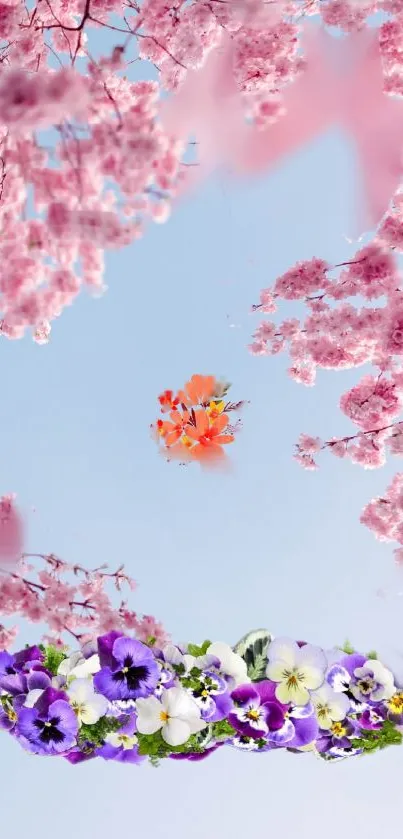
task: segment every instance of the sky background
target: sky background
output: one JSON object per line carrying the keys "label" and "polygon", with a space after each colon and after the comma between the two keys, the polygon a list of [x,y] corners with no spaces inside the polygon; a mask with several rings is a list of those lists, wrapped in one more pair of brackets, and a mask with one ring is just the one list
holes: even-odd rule
{"label": "sky background", "polygon": [[[29,340],[2,343],[1,492],[15,491],[28,519],[28,550],[54,553],[89,567],[123,562],[140,587],[131,597],[134,609],[158,616],[176,641],[210,638],[234,643],[247,631],[257,627],[328,646],[350,639],[358,649],[376,649],[403,670],[401,578],[393,563],[392,546],[379,544],[359,522],[360,510],[371,497],[382,492],[394,471],[390,466],[370,473],[324,454],[318,473],[305,473],[292,459],[293,444],[302,430],[327,438],[352,428],[338,410],[339,396],[362,374],[321,372],[315,389],[298,386],[286,376],[287,357],[253,358],[246,349],[260,316],[248,313],[259,292],[296,261],[316,255],[338,263],[355,251],[344,239],[351,229],[356,163],[343,138],[334,132],[323,137],[260,182],[230,184],[216,178],[179,207],[165,226],[151,226],[143,240],[107,258],[107,294],[97,301],[84,294],[54,325],[50,345],[41,348]],[[1,757],[0,832],[11,839],[29,836],[83,839],[116,835],[201,839],[252,834],[260,839],[270,835],[353,838],[359,829],[370,839],[398,829],[401,803],[401,749],[327,765],[306,754],[251,755],[225,748],[201,764],[167,761],[158,769],[95,761],[76,767],[27,754],[3,732],[0,741]],[[166,388],[178,389],[195,372],[227,377],[233,384],[230,398],[251,400],[243,412],[244,428],[231,448],[232,474],[210,474],[164,462],[149,435],[149,425],[157,415],[157,395]],[[31,627],[20,643],[35,640],[35,627]],[[376,595],[379,587],[388,593],[383,599]]]}

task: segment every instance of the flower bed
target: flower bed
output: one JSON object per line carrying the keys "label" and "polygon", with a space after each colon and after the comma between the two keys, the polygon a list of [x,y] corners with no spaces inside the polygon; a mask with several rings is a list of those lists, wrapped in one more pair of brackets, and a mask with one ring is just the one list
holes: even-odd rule
{"label": "flower bed", "polygon": [[319,647],[285,638],[274,638],[264,629],[250,632],[233,648],[222,642],[175,646],[170,644],[158,649],[153,636],[145,643],[116,631],[99,636],[96,643],[89,642],[73,654],[65,647],[31,645],[16,653],[0,652],[0,726],[14,737],[25,750],[38,755],[63,757],[74,764],[97,757],[137,764],[149,759],[154,765],[162,758],[201,760],[223,746],[263,753],[283,748],[294,753],[310,751],[329,762],[402,743],[403,719],[403,691],[390,671],[378,660],[375,652],[362,655],[347,645],[326,652]]}

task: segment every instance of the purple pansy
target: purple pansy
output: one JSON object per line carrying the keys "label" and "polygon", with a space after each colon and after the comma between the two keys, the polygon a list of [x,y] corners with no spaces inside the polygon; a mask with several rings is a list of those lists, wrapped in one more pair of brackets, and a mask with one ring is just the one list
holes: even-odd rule
{"label": "purple pansy", "polygon": [[21,651],[15,654],[11,654],[6,651],[0,652],[0,688],[15,696],[22,693],[26,693],[28,689],[27,684],[27,674],[33,672],[47,672],[43,665],[43,655],[40,649],[36,646],[32,646]]}
{"label": "purple pansy", "polygon": [[304,706],[286,706],[279,703],[275,696],[276,684],[268,680],[259,683],[241,686],[232,692],[232,697],[238,706],[228,717],[228,721],[244,737],[244,742],[234,744],[239,747],[248,748],[248,738],[266,739],[268,748],[272,746],[299,748],[313,742],[318,734],[318,724],[312,703],[308,703]]}
{"label": "purple pansy", "polygon": [[359,716],[357,721],[361,729],[372,730],[377,730],[381,729],[386,718],[387,714],[386,708],[380,704],[379,706],[366,709]]}
{"label": "purple pansy", "polygon": [[287,707],[282,705],[276,700],[275,693],[276,685],[268,679],[258,683],[241,685],[231,692],[231,697],[235,704],[235,706],[228,716],[228,721],[236,731],[248,738],[250,737],[256,739],[267,738],[271,733],[280,731],[284,726]]}
{"label": "purple pansy", "polygon": [[153,692],[158,683],[160,676],[159,668],[149,647],[137,640],[112,632],[97,639],[101,666],[101,670],[94,675],[94,686],[96,691],[102,694],[111,701],[133,699],[146,696]]}
{"label": "purple pansy", "polygon": [[226,680],[213,671],[205,671],[200,676],[200,684],[199,688],[191,690],[191,694],[201,710],[201,714],[202,718],[211,722],[220,721],[227,717],[230,712],[233,708],[234,704],[228,691],[228,684]]}
{"label": "purple pansy", "polygon": [[78,731],[78,722],[76,714],[68,703],[66,694],[51,688],[46,688],[33,708],[23,707],[19,710],[15,731],[17,737],[25,749],[36,754],[47,755],[58,755],[62,754],[76,745],[76,738]]}
{"label": "purple pansy", "polygon": [[359,737],[360,728],[358,724],[352,720],[347,718],[342,721],[338,721],[333,723],[330,729],[325,731],[321,730],[320,735],[316,742],[317,751],[321,753],[326,753],[333,748],[342,749],[352,749],[350,737]]}
{"label": "purple pansy", "polygon": [[139,755],[138,750],[136,732],[136,719],[134,714],[129,719],[118,731],[106,735],[105,742],[97,751],[97,754],[107,760],[115,760],[117,761],[138,764],[145,760],[145,756]]}

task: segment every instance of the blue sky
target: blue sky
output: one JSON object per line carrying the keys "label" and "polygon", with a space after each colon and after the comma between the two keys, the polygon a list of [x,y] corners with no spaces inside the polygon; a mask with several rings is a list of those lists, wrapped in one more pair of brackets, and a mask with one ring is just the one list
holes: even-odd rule
{"label": "blue sky", "polygon": [[[356,379],[357,373],[320,373],[315,389],[301,388],[286,377],[287,358],[253,358],[246,349],[258,318],[248,313],[259,292],[295,261],[316,255],[338,263],[354,252],[344,237],[351,229],[355,160],[337,132],[322,137],[267,178],[251,183],[227,184],[216,178],[176,210],[167,225],[150,227],[144,239],[127,250],[107,256],[107,295],[96,301],[84,295],[55,323],[50,345],[40,348],[29,340],[2,343],[2,402],[1,491],[16,491],[29,523],[28,547],[33,551],[53,552],[68,560],[91,566],[123,562],[140,585],[132,600],[136,609],[159,616],[176,641],[209,638],[234,642],[249,629],[265,625],[274,635],[290,635],[328,646],[349,639],[364,650],[374,647],[403,669],[401,577],[394,567],[391,546],[379,544],[359,522],[360,508],[389,483],[391,466],[371,473],[325,456],[318,474],[305,473],[292,459],[292,446],[301,430],[328,437],[350,428],[338,410],[339,397]],[[396,828],[400,812],[401,754],[395,750],[330,766],[307,755],[248,755],[227,749],[196,765],[168,761],[157,770],[95,762],[76,767],[27,755],[5,733],[1,735],[2,763],[1,829],[11,839],[32,835],[103,839],[117,833],[173,837],[240,836],[247,831],[262,839],[271,832],[314,837],[354,836],[361,827],[368,839]],[[203,474],[197,467],[181,468],[160,458],[149,435],[161,389],[180,387],[194,371],[229,377],[232,398],[252,400],[244,412],[244,428],[231,450],[233,470],[231,475]],[[390,593],[384,601],[375,594],[380,586]],[[22,642],[36,638],[31,626]]]}

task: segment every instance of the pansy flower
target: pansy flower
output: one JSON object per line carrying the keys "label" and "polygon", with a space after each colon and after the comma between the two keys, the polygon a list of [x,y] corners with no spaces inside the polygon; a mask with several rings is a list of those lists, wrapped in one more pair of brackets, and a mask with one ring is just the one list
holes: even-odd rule
{"label": "pansy flower", "polygon": [[331,688],[329,684],[325,683],[316,691],[312,692],[311,697],[317,716],[319,725],[321,729],[330,729],[333,723],[339,721],[343,720],[346,716],[350,708],[350,701],[344,692],[337,692]]}
{"label": "pansy flower", "polygon": [[387,715],[389,720],[390,720],[396,724],[401,725],[403,724],[403,691],[398,691],[391,697],[386,701]]}
{"label": "pansy flower", "polygon": [[378,730],[382,728],[387,715],[386,708],[382,705],[377,705],[379,706],[368,708],[365,710],[358,716],[357,721],[361,729],[370,730]]}
{"label": "pansy flower", "polygon": [[350,684],[350,689],[356,699],[362,702],[378,702],[384,699],[390,699],[395,692],[393,674],[377,660],[370,659],[365,662],[363,666],[354,669],[353,677]]}
{"label": "pansy flower", "polygon": [[88,679],[74,679],[67,690],[68,697],[71,705],[76,714],[80,724],[92,725],[99,721],[108,711],[109,702],[103,695],[95,693],[92,681]]}
{"label": "pansy flower", "polygon": [[110,733],[106,735],[104,744],[97,750],[97,754],[107,760],[115,760],[121,762],[128,763],[139,764],[145,760],[145,756],[139,755],[138,750],[138,739],[136,735],[136,718],[133,714],[128,720],[118,731]]}
{"label": "pansy flower", "polygon": [[233,706],[233,702],[228,691],[228,684],[225,679],[221,677],[212,671],[202,672],[199,678],[199,687],[192,690],[191,693],[196,703],[200,709],[202,717],[210,722],[219,721],[227,717]]}
{"label": "pansy flower", "polygon": [[43,666],[43,654],[37,646],[31,646],[15,654],[11,654],[5,651],[0,652],[0,688],[15,696],[16,694],[27,692],[27,686],[26,675],[32,670],[46,670]]}
{"label": "pansy flower", "polygon": [[26,750],[36,754],[45,755],[55,755],[62,754],[76,745],[76,739],[78,731],[78,721],[75,713],[68,702],[65,694],[52,688],[47,688],[43,693],[33,708],[22,707],[18,713],[18,718],[15,728],[17,738]]}
{"label": "pansy flower", "polygon": [[196,703],[186,690],[176,687],[164,691],[160,699],[154,696],[138,699],[136,703],[137,717],[137,730],[143,734],[153,734],[160,730],[163,738],[168,745],[177,746],[186,742],[192,734],[197,733],[205,728],[207,724],[200,716],[200,712]]}
{"label": "pansy flower", "polygon": [[258,683],[242,685],[232,691],[231,696],[235,706],[228,716],[228,721],[233,728],[241,734],[249,738],[259,739],[269,737],[271,733],[282,730],[285,723],[285,715],[287,708],[279,703],[275,696],[275,685],[267,680]]}
{"label": "pansy flower", "polygon": [[347,692],[356,704],[379,702],[385,699],[390,699],[395,692],[393,674],[376,659],[369,659],[358,654],[351,654],[344,657],[330,668],[327,675],[327,680],[334,690]]}
{"label": "pansy flower", "polygon": [[102,694],[111,701],[116,700],[134,699],[152,693],[158,683],[160,674],[158,666],[149,647],[137,640],[119,634],[114,631],[98,638],[98,647],[101,666],[101,670],[94,675],[94,686],[97,692]]}
{"label": "pansy flower", "polygon": [[310,691],[316,690],[323,684],[327,663],[326,655],[320,648],[307,644],[300,646],[295,641],[285,638],[276,638],[271,642],[268,652],[269,662],[266,669],[266,674],[269,679],[277,683],[276,692],[277,699],[283,704],[304,705],[310,701]]}
{"label": "pansy flower", "polygon": [[344,749],[351,749],[351,737],[359,737],[360,728],[356,721],[346,718],[345,720],[333,722],[330,728],[325,731],[321,731],[316,743],[317,750],[321,753],[327,752],[333,748]]}
{"label": "pansy flower", "polygon": [[68,682],[73,679],[80,678],[86,678],[93,675],[100,670],[100,662],[98,653],[92,653],[89,657],[85,658],[80,650],[67,657],[61,662],[58,668],[57,675],[63,677],[66,682]]}

